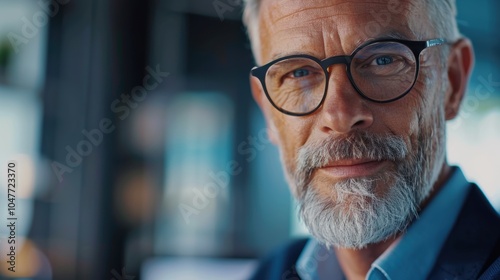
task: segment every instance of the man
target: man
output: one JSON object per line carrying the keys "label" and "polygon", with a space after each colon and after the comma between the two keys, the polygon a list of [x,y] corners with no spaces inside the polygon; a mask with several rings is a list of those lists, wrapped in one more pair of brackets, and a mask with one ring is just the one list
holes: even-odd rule
{"label": "man", "polygon": [[500,279],[500,219],[476,185],[467,182],[459,168],[447,165],[445,150],[445,122],[457,116],[473,65],[473,50],[470,41],[459,34],[455,18],[455,0],[308,0],[248,0],[245,10],[245,21],[258,67],[252,68],[251,83],[253,95],[265,116],[271,139],[279,148],[287,179],[291,189],[300,206],[300,215],[313,237],[290,244],[262,263],[253,279],[479,279]]}

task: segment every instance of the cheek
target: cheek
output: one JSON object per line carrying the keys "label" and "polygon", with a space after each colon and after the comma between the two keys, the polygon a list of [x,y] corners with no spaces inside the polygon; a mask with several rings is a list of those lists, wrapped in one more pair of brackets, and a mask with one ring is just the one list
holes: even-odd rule
{"label": "cheek", "polygon": [[414,86],[419,90],[419,94],[422,104],[423,104],[422,109],[424,115],[434,113],[440,110],[444,105],[444,101],[446,86],[447,73],[438,62],[440,59],[436,56],[438,52],[431,53],[427,53],[424,57],[429,57],[421,61],[420,76],[416,85]]}
{"label": "cheek", "polygon": [[429,126],[430,122],[434,122],[443,104],[441,90],[441,86],[438,79],[434,79],[429,77],[436,77],[436,73],[429,69],[427,78],[423,75],[418,80],[411,92],[403,99],[404,101],[398,117],[400,123],[400,127],[405,130],[412,150],[418,145],[418,139],[421,134],[426,132],[420,130]]}
{"label": "cheek", "polygon": [[290,168],[295,169],[295,162],[298,151],[306,142],[310,134],[311,130],[310,122],[307,117],[297,117],[284,115],[278,112],[278,114],[274,114],[273,121],[275,127],[278,144],[284,163]]}
{"label": "cheek", "polygon": [[401,99],[391,103],[373,105],[375,115],[374,130],[379,133],[389,133],[403,137],[410,150],[414,149],[418,143],[418,137],[420,133],[420,124],[422,116],[425,115],[424,108],[428,107],[426,105],[425,94],[429,92],[425,90],[424,83],[417,83],[411,92]]}

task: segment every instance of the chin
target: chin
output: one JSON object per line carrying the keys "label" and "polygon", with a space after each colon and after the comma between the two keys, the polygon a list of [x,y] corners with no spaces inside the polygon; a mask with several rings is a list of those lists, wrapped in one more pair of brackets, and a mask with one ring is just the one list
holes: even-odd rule
{"label": "chin", "polygon": [[[380,176],[348,179],[337,182],[329,186],[323,186],[319,189],[319,184],[312,183],[308,186],[300,203],[300,216],[313,236],[320,242],[328,246],[332,246],[357,249],[365,247],[369,244],[381,242],[403,231],[416,216],[419,202],[418,193],[414,187],[407,184],[404,178],[393,173],[387,173]],[[381,188],[385,191],[377,191]]]}

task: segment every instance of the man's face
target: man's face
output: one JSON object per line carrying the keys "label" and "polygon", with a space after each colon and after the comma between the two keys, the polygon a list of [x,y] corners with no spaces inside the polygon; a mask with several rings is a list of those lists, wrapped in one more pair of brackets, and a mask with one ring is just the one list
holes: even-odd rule
{"label": "man's face", "polygon": [[[272,138],[279,147],[291,189],[301,205],[301,215],[312,234],[328,245],[359,248],[371,243],[381,241],[404,229],[413,217],[419,205],[428,194],[444,162],[444,119],[445,71],[439,58],[440,51],[439,47],[425,49],[420,58],[420,70],[418,79],[412,90],[402,99],[389,103],[375,103],[362,98],[349,82],[344,64],[331,66],[327,95],[321,107],[312,114],[300,117],[286,115],[273,108],[266,98],[257,79],[253,78],[252,83],[255,98],[264,111],[271,133]],[[370,39],[387,38],[395,34],[407,40],[426,40],[441,37],[430,28],[429,21],[423,18],[428,14],[422,1],[398,1],[400,13],[390,13],[388,1],[349,1],[327,0],[299,1],[263,0],[260,15],[259,40],[261,45],[256,50],[260,65],[289,54],[309,54],[321,59],[332,56],[350,54],[359,46]],[[372,27],[377,24],[377,13],[390,20],[378,24],[379,32],[375,34]]]}

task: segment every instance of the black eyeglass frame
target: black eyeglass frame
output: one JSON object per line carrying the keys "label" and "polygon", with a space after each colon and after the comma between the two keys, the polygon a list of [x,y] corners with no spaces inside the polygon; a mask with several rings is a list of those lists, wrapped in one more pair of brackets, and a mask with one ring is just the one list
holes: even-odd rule
{"label": "black eyeglass frame", "polygon": [[[446,39],[440,38],[423,41],[417,41],[394,39],[382,39],[370,41],[363,44],[357,48],[349,55],[344,55],[334,56],[321,60],[313,56],[305,54],[290,55],[276,59],[264,65],[254,67],[251,71],[251,75],[259,79],[266,95],[271,104],[278,110],[285,114],[295,116],[304,116],[315,112],[324,103],[328,89],[330,74],[327,69],[334,64],[345,64],[348,78],[353,87],[359,95],[366,99],[376,103],[387,103],[395,101],[404,97],[412,90],[418,78],[420,65],[420,55],[423,50],[429,47],[447,44]],[[358,52],[367,46],[382,42],[393,42],[402,44],[408,47],[412,52],[415,57],[416,64],[416,68],[414,80],[411,86],[405,92],[394,98],[382,101],[372,99],[363,94],[354,81],[351,72],[351,61]],[[269,95],[266,85],[265,80],[268,69],[276,63],[290,58],[305,58],[313,60],[321,66],[325,74],[326,82],[324,93],[322,98],[318,105],[310,111],[303,113],[296,113],[288,111],[276,105]]]}

